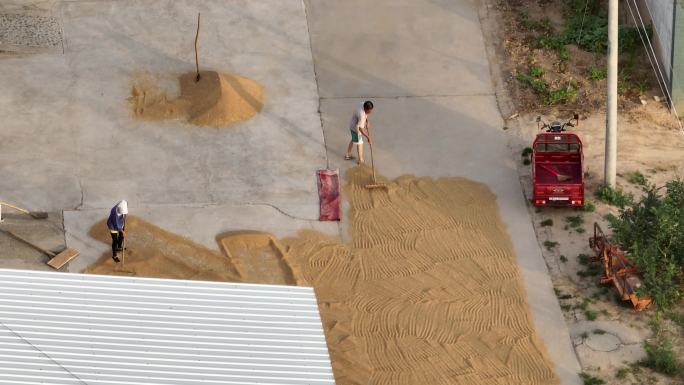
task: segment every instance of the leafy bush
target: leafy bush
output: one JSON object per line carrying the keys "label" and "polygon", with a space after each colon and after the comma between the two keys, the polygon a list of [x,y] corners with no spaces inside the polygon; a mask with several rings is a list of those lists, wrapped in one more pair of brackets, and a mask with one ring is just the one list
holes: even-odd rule
{"label": "leafy bush", "polygon": [[675,351],[674,352],[671,340],[662,337],[658,342],[652,344],[647,342],[643,345],[647,354],[647,358],[641,362],[642,365],[650,368],[660,373],[671,375],[676,374],[682,371],[682,366],[677,360]]}
{"label": "leafy bush", "polygon": [[[576,44],[586,51],[603,54],[607,51],[608,37],[608,16],[605,8],[601,7],[599,0],[584,0],[570,5],[564,31],[559,36],[559,40],[565,44]],[[639,28],[623,25],[618,29],[618,49],[620,53],[633,51],[640,45]],[[647,26],[645,32],[650,36],[652,31],[651,27]],[[588,8],[585,16],[585,6]]]}
{"label": "leafy bush", "polygon": [[567,261],[567,257],[563,256],[565,255],[560,255],[559,259],[560,259],[561,262],[566,263]]}
{"label": "leafy bush", "polygon": [[619,216],[610,218],[610,224],[615,242],[627,252],[643,273],[643,285],[640,291],[651,296],[656,304],[663,310],[671,309],[682,297],[682,288],[684,284],[684,181],[677,179],[666,183],[665,193],[661,194],[662,189],[652,186],[644,187],[644,195],[638,202],[630,202],[629,206],[620,210]]}
{"label": "leafy bush", "polygon": [[540,226],[544,227],[553,226],[553,220],[551,219],[547,219],[540,222]]}
{"label": "leafy bush", "polygon": [[589,71],[588,77],[592,80],[602,80],[606,78],[607,76],[607,68],[597,67],[591,67]]}
{"label": "leafy bush", "polygon": [[610,205],[616,206],[622,208],[633,203],[633,196],[618,189],[614,189],[607,185],[603,185],[595,192],[595,196],[600,200]]}

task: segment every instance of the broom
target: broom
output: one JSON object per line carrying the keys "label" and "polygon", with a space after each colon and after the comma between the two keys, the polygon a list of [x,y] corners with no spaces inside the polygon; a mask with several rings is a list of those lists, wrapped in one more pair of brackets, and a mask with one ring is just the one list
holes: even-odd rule
{"label": "broom", "polygon": [[572,176],[566,175],[561,174],[555,170],[551,168],[541,164],[539,164],[540,167],[547,171],[551,173],[556,177],[559,182],[564,182],[568,180],[572,179]]}
{"label": "broom", "polygon": [[44,219],[48,218],[48,213],[46,212],[35,212],[31,211],[12,205],[5,202],[0,202],[0,206],[3,205],[11,208],[25,214],[29,215],[35,219]]}

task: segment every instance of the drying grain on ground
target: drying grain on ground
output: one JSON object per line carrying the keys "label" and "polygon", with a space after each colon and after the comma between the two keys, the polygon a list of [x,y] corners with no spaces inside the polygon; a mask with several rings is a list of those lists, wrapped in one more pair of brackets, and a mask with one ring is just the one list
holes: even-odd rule
{"label": "drying grain on ground", "polygon": [[149,74],[140,74],[133,80],[130,99],[135,117],[140,119],[157,121],[162,120],[182,120],[197,126],[223,127],[250,119],[262,109],[263,103],[263,88],[253,80],[232,74],[220,73],[213,71],[203,71],[198,82],[196,80],[196,73],[187,73],[179,76],[180,95],[176,97],[172,96],[172,92],[161,87],[158,80]]}
{"label": "drying grain on ground", "polygon": [[[535,332],[510,241],[500,220],[495,197],[484,185],[461,178],[430,179],[406,176],[387,183],[387,189],[365,189],[370,177],[368,168],[358,166],[348,173],[344,191],[350,202],[350,244],[342,244],[338,240],[313,231],[305,231],[294,237],[278,240],[266,234],[250,232],[221,235],[217,238],[226,255],[205,251],[201,257],[230,263],[241,281],[263,283],[291,283],[313,286],[316,291],[337,384],[451,384],[486,385],[497,384],[546,385],[558,383],[545,349]],[[168,242],[148,239],[149,247],[162,247],[160,251],[146,250],[145,264],[154,264],[156,269],[164,270],[166,263],[157,263],[154,258],[174,260],[168,266],[173,269],[172,276],[179,275],[178,265],[198,265],[192,253],[183,254],[172,251],[175,246]],[[111,260],[103,255],[102,263],[87,270],[96,273],[113,273]],[[136,247],[136,226],[130,226],[131,250]],[[197,269],[185,270],[186,278],[196,277]],[[149,231],[144,238],[169,234]],[[97,237],[106,242],[107,234],[101,234]],[[135,273],[147,273],[147,267]]]}

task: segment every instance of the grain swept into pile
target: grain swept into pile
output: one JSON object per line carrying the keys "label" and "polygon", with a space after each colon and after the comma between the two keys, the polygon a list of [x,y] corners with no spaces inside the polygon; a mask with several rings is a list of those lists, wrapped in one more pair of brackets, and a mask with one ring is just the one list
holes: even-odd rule
{"label": "grain swept into pile", "polygon": [[[100,274],[130,275],[146,277],[206,280],[240,282],[239,275],[230,261],[218,252],[192,242],[175,234],[166,231],[134,216],[128,215],[126,222],[126,236],[125,265],[115,263],[111,258],[111,252],[106,252],[98,262],[85,269],[83,273]],[[88,235],[107,244],[111,241],[105,220],[96,223],[91,229]],[[123,256],[119,252],[119,259]]]}
{"label": "grain swept into pile", "polygon": [[[484,185],[461,178],[434,179],[405,176],[387,183],[387,189],[365,189],[370,177],[368,167],[357,167],[349,171],[344,191],[350,203],[349,220],[350,244],[343,244],[337,239],[312,231],[304,231],[294,237],[278,240],[265,233],[231,233],[216,237],[226,255],[212,254],[231,273],[219,279],[229,280],[236,276],[244,282],[267,283],[295,283],[315,287],[337,384],[438,385],[442,384],[485,385],[550,385],[559,383],[541,340],[536,336],[510,241],[499,218],[495,197]],[[148,259],[146,263],[155,265],[136,271],[141,275],[165,269],[165,259]],[[112,273],[110,258],[88,270],[94,273]],[[171,276],[182,278],[176,265],[204,265],[189,261],[176,261],[174,253]],[[170,248],[163,242],[152,242],[148,247]],[[187,269],[185,278],[196,278],[197,270]],[[192,253],[186,253],[182,259],[196,259]],[[133,236],[137,230],[132,226],[129,232]],[[106,241],[107,233],[98,237]],[[150,256],[158,254],[148,250]]]}
{"label": "grain swept into pile", "polygon": [[214,127],[223,127],[249,119],[258,113],[263,105],[263,88],[253,80],[231,74],[218,73],[214,71],[202,71],[200,81],[196,82],[196,73],[187,73],[180,76],[180,97],[169,97],[169,90],[164,90],[153,77],[147,74],[139,75],[133,82],[130,99],[135,117],[145,120],[183,120],[195,125]]}

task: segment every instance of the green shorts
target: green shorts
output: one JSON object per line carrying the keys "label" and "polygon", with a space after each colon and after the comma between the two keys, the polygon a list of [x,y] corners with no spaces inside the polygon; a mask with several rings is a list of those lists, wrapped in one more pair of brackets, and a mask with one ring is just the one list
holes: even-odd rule
{"label": "green shorts", "polygon": [[363,144],[363,139],[361,135],[360,136],[358,132],[351,130],[350,129],[352,140],[352,142],[358,144]]}

